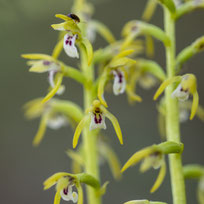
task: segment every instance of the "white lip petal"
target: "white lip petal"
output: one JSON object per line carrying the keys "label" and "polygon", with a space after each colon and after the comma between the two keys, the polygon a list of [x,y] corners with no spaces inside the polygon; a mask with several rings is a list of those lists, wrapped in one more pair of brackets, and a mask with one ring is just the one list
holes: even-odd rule
{"label": "white lip petal", "polygon": [[64,49],[67,55],[73,58],[79,58],[79,55],[77,49],[75,45],[75,42],[77,35],[72,36],[68,34],[67,33],[64,37],[64,45],[63,43]]}
{"label": "white lip petal", "polygon": [[99,118],[95,118],[97,117],[92,113],[91,115],[90,130],[92,130],[98,128],[102,129],[106,129],[105,118],[103,114],[99,114]]}
{"label": "white lip petal", "polygon": [[113,92],[116,96],[117,95],[121,94],[125,92],[126,85],[126,81],[124,76],[124,72],[122,71],[113,71],[114,77],[113,88]]}
{"label": "white lip petal", "polygon": [[180,83],[175,90],[173,92],[171,96],[173,97],[171,98],[175,98],[175,97],[179,99],[181,101],[186,101],[189,97],[189,92],[182,91],[182,87]]}

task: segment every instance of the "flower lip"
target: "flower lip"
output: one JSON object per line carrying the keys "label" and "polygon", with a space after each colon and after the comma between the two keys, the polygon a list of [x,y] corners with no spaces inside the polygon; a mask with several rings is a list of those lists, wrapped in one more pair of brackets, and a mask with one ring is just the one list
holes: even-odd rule
{"label": "flower lip", "polygon": [[70,35],[68,32],[64,37],[64,49],[67,55],[74,58],[79,58],[79,55],[76,47],[75,46],[75,42],[78,36],[77,34],[73,35]]}
{"label": "flower lip", "polygon": [[113,70],[114,80],[113,87],[113,91],[115,95],[118,95],[124,93],[126,86],[126,82],[124,74],[124,72],[119,70]]}

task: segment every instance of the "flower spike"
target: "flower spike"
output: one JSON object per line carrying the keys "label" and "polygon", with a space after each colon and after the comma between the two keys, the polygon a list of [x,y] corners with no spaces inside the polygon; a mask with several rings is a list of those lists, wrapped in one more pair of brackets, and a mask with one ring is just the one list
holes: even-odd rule
{"label": "flower spike", "polygon": [[122,132],[121,131],[120,126],[116,117],[109,112],[101,103],[99,100],[94,100],[91,107],[86,110],[86,114],[82,120],[81,120],[76,129],[75,132],[73,139],[73,148],[75,148],[77,146],[79,138],[80,135],[87,122],[90,121],[90,131],[97,128],[104,129],[106,129],[105,121],[105,117],[107,117],[112,123],[116,132],[118,138],[121,144],[123,144]]}

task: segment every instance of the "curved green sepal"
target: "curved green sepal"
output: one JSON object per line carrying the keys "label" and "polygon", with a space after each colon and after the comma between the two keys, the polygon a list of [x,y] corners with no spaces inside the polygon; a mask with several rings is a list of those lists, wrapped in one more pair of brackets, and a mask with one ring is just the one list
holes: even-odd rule
{"label": "curved green sepal", "polygon": [[179,72],[181,69],[183,64],[188,60],[198,53],[204,51],[204,36],[203,36],[199,38],[189,46],[188,46],[181,51],[178,55],[176,59],[176,72]]}
{"label": "curved green sepal", "polygon": [[174,16],[175,19],[177,20],[184,15],[194,11],[199,8],[204,8],[204,3],[202,1],[199,3],[194,2],[196,1],[186,1],[186,2],[182,4],[179,8],[178,7]]}
{"label": "curved green sepal", "polygon": [[46,103],[48,101],[56,94],[60,87],[63,79],[63,75],[64,77],[63,73],[57,73],[56,78],[56,80],[55,87],[51,89],[51,91],[46,95],[42,101],[42,103]]}
{"label": "curved green sepal", "polygon": [[157,178],[153,186],[150,191],[152,193],[154,193],[161,185],[165,177],[166,173],[166,165],[164,160],[163,163],[164,164],[162,164]]}
{"label": "curved green sepal", "polygon": [[160,65],[153,61],[149,60],[142,59],[138,59],[136,62],[142,69],[143,71],[151,73],[151,74],[157,78],[162,81],[166,79],[166,77],[165,73]]}
{"label": "curved green sepal", "polygon": [[91,24],[98,33],[109,43],[110,43],[110,44],[115,42],[115,38],[111,32],[108,28],[107,26],[100,22],[98,21],[95,20],[91,21]]}
{"label": "curved green sepal", "polygon": [[83,38],[81,42],[84,46],[85,47],[88,59],[88,64],[89,66],[92,62],[93,56],[93,48],[90,42],[87,38]]}
{"label": "curved green sepal", "polygon": [[153,98],[154,100],[158,100],[156,99],[162,94],[166,87],[173,83],[178,82],[180,82],[182,78],[181,76],[176,76],[174,77],[173,77],[164,81],[157,90]]}

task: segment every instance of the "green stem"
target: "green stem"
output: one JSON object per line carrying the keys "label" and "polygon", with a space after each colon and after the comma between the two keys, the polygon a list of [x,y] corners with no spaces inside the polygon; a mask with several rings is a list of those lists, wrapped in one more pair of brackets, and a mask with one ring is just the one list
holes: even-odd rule
{"label": "green stem", "polygon": [[[167,88],[165,92],[166,110],[166,130],[167,140],[175,142],[180,143],[180,135],[179,116],[179,112],[178,103],[177,99],[173,99],[171,96],[172,90],[173,92],[174,86],[170,84]],[[173,198],[173,204],[186,204],[185,186],[182,165],[182,155],[180,154],[173,154],[169,155],[170,170],[171,178],[171,182]],[[166,46],[166,58],[167,74],[168,78],[175,76],[175,24],[174,20],[169,11],[165,8],[164,12],[165,20],[165,31],[166,33],[169,37],[171,41],[171,45],[170,46]]]}
{"label": "green stem", "polygon": [[[84,127],[83,136],[83,144],[85,155],[85,161],[86,159],[85,166],[85,171],[92,176],[98,180],[100,180],[99,175],[98,161],[97,142],[97,136],[94,131],[89,131],[89,126]],[[93,84],[94,72],[93,67],[89,66],[88,65],[86,52],[84,47],[82,45],[81,48],[81,67],[84,74],[84,75],[89,83],[85,86],[84,87],[84,106],[85,110],[90,107],[93,101],[93,97],[92,90]],[[101,202],[100,196],[98,196],[96,191],[93,187],[87,186],[87,194],[88,204],[100,204]]]}

